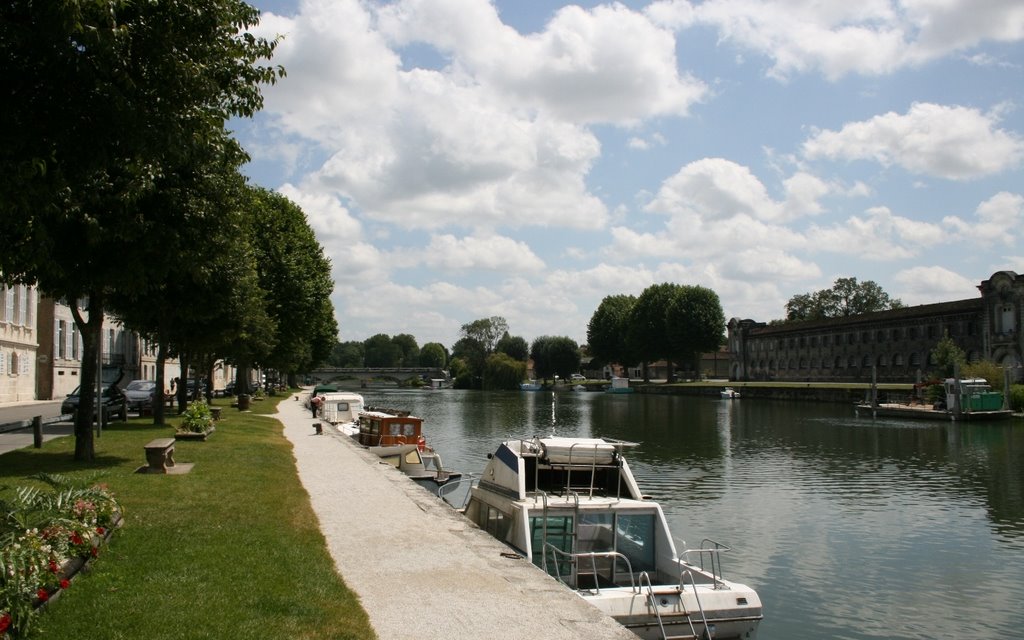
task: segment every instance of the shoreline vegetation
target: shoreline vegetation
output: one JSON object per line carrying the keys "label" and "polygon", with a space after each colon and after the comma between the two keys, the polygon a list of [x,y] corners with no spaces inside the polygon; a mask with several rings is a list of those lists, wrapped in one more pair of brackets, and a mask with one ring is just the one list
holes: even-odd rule
{"label": "shoreline vegetation", "polygon": [[181,417],[171,417],[165,426],[151,425],[152,418],[131,418],[126,422],[109,424],[96,440],[96,460],[88,464],[73,461],[74,438],[56,438],[39,449],[20,449],[0,456],[0,496],[31,481],[26,478],[41,472],[98,478],[110,488],[123,510],[123,524],[106,546],[102,557],[40,616],[31,638],[101,637],[110,639],[259,637],[266,639],[368,639],[376,637],[358,598],[337,574],[306,492],[298,478],[291,447],[283,435],[283,424],[272,418],[278,403],[292,399],[286,395],[253,405],[252,413],[230,409],[230,398],[214,401],[223,407],[224,418],[217,424],[217,439],[176,443],[175,459],[194,464],[192,472],[182,475],[135,474],[145,462],[143,446],[155,437],[171,437]]}

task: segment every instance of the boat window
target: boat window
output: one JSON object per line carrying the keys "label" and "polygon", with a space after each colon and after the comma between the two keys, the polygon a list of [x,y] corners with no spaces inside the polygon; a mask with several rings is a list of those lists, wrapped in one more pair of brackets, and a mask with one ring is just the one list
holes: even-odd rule
{"label": "boat window", "polygon": [[406,423],[403,425],[404,431],[404,436],[411,436],[415,435],[415,425],[411,423]]}
{"label": "boat window", "polygon": [[619,514],[616,524],[616,550],[628,558],[634,573],[642,571],[650,571],[655,569],[655,553],[654,544],[655,518],[654,514]]}
{"label": "boat window", "polygon": [[510,521],[503,512],[489,505],[487,507],[487,519],[485,525],[485,530],[499,540],[504,540],[508,532]]}
{"label": "boat window", "polygon": [[388,425],[389,429],[388,434],[393,436],[400,435],[400,424],[392,424]]}
{"label": "boat window", "polygon": [[416,449],[411,449],[405,456],[405,463],[409,465],[417,465],[421,462],[419,454]]}
{"label": "boat window", "polygon": [[[550,516],[544,517],[531,517],[532,561],[538,566],[545,567],[545,532],[547,537],[546,542],[561,551],[572,554],[573,522],[573,516]],[[556,575],[555,561],[560,559],[561,563],[557,570],[561,576],[568,576],[571,572],[570,563],[567,556],[558,555],[548,549],[547,570],[551,575]]]}
{"label": "boat window", "polygon": [[346,402],[338,402],[337,405],[337,410],[340,411],[348,411],[350,405]]}
{"label": "boat window", "polygon": [[614,551],[614,515],[610,513],[593,514],[581,513],[579,518],[577,551],[581,553],[600,552]]}

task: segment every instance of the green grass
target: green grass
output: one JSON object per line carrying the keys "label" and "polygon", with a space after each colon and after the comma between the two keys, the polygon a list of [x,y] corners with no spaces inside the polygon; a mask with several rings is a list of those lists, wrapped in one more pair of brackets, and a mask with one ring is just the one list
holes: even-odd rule
{"label": "green grass", "polygon": [[125,510],[124,526],[118,530],[89,571],[76,577],[72,585],[42,616],[40,638],[169,639],[237,638],[306,639],[375,638],[366,613],[336,572],[307,495],[299,482],[291,450],[278,421],[255,414],[274,412],[278,397],[252,403],[253,414],[240,413],[223,400],[223,418],[207,442],[177,442],[174,460],[195,463],[191,473],[183,475],[150,475],[133,473],[146,462],[142,446],[152,438],[173,436],[173,426],[154,426],[150,417],[110,425],[96,441],[97,461],[87,464],[73,462],[74,437],[57,438],[38,450],[23,449],[0,456],[0,486],[25,484],[25,477],[42,471],[73,474],[99,471]]}

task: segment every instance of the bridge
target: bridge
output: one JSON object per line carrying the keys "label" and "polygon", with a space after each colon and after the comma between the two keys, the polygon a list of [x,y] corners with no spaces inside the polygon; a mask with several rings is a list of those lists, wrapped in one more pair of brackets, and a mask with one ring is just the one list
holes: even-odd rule
{"label": "bridge", "polygon": [[381,379],[403,382],[414,378],[437,379],[449,380],[448,372],[439,368],[422,367],[324,367],[309,372],[309,376],[313,378],[316,383],[355,379],[363,381]]}

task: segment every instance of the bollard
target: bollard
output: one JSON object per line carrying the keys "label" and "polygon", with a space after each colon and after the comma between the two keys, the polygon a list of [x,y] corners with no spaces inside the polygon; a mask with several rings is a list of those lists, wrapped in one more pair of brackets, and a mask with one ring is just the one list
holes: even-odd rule
{"label": "bollard", "polygon": [[43,440],[42,433],[42,420],[41,416],[34,416],[32,421],[34,448],[41,448]]}
{"label": "bollard", "polygon": [[313,428],[315,429],[315,434],[318,435],[322,435],[322,427],[321,423],[318,422],[313,424]]}

